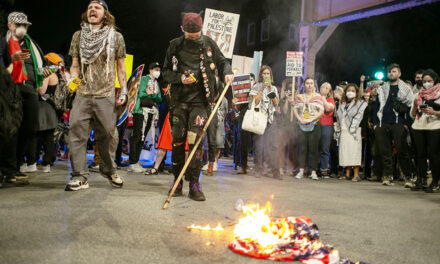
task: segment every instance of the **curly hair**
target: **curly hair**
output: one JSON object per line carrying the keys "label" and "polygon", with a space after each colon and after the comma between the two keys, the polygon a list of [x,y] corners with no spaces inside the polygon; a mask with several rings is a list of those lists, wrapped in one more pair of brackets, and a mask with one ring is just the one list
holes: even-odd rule
{"label": "curly hair", "polygon": [[[109,26],[115,28],[113,29],[117,29],[115,18],[108,10],[104,9],[104,15],[103,22],[103,26]],[[88,23],[87,14],[87,10],[82,14],[81,19],[81,24]]]}

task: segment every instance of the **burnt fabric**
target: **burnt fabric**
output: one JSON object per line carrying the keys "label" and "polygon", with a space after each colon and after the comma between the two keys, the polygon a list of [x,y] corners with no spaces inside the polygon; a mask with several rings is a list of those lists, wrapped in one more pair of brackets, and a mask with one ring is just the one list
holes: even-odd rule
{"label": "burnt fabric", "polygon": [[[208,118],[207,113],[208,105],[204,104],[190,104],[179,103],[173,111],[172,124],[173,122],[172,131],[173,140],[172,151],[172,157],[173,167],[179,168],[184,166],[185,160],[185,142],[188,137],[189,153],[193,150],[195,143],[202,135],[204,125]],[[202,154],[202,144],[199,144],[195,156],[193,157],[185,174],[185,178],[186,180],[194,183],[198,181],[201,168]],[[173,170],[175,179],[179,176],[180,170]]]}
{"label": "burnt fabric", "polygon": [[[236,239],[228,245],[229,249],[239,254],[259,259],[265,259],[279,261],[298,261],[302,263],[325,264],[353,264],[355,263],[338,257],[340,256],[330,253],[335,249],[330,245],[328,245],[321,242],[317,225],[313,223],[310,218],[303,216],[301,217],[289,217],[275,218],[271,219],[273,224],[272,229],[272,233],[281,231],[282,227],[286,222],[290,229],[294,231],[292,235],[289,238],[285,239],[285,243],[275,245],[272,252],[266,253],[260,245],[253,241]],[[361,264],[367,264],[364,262],[355,262]],[[304,243],[305,240],[309,241],[311,243]],[[312,246],[313,244],[320,246]]]}

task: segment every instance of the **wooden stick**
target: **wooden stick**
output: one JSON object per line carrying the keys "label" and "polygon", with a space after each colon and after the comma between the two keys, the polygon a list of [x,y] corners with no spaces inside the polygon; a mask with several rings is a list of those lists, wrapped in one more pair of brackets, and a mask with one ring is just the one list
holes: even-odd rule
{"label": "wooden stick", "polygon": [[171,191],[170,192],[168,197],[164,204],[162,209],[165,210],[170,202],[175,191],[182,178],[188,167],[198,147],[203,139],[208,127],[217,111],[230,85],[230,83],[229,83],[224,87],[223,91],[218,99],[218,101],[215,106],[208,119],[204,127],[201,135],[196,142],[194,146],[177,179]]}

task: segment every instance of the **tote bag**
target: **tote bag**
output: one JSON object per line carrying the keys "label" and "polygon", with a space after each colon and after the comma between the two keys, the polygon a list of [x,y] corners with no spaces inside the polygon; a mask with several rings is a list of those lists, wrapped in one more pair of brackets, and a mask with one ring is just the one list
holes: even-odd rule
{"label": "tote bag", "polygon": [[255,107],[255,102],[256,101],[252,100],[251,108],[247,110],[243,120],[242,129],[256,134],[259,135],[263,135],[265,131],[267,124],[268,118],[266,114],[258,110],[261,110],[261,102],[256,106]]}

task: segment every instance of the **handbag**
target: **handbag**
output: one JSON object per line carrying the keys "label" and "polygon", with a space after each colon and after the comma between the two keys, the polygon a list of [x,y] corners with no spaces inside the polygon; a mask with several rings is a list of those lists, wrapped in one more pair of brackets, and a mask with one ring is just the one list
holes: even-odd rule
{"label": "handbag", "polygon": [[251,107],[251,108],[247,110],[245,115],[243,119],[242,129],[256,134],[259,135],[263,135],[265,131],[267,125],[268,119],[267,115],[259,110],[261,109],[261,100],[260,102],[256,107],[255,104],[255,100],[252,100]]}
{"label": "handbag", "polygon": [[143,107],[150,108],[154,106],[155,105],[155,101],[151,98],[147,97],[144,97],[140,98],[140,106]]}

